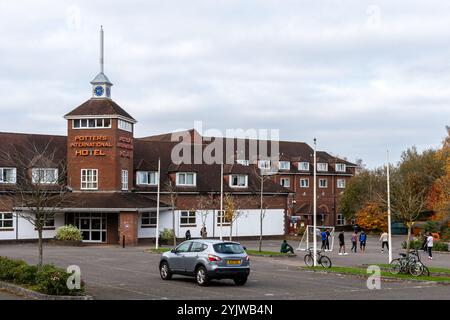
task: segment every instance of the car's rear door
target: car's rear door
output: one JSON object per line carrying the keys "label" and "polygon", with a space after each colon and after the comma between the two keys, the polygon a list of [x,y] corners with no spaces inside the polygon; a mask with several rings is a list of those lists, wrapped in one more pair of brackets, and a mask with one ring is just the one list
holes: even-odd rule
{"label": "car's rear door", "polygon": [[203,243],[199,241],[194,241],[191,246],[190,250],[185,256],[185,271],[190,273],[194,273],[197,262],[199,257],[199,253],[205,250],[207,246]]}

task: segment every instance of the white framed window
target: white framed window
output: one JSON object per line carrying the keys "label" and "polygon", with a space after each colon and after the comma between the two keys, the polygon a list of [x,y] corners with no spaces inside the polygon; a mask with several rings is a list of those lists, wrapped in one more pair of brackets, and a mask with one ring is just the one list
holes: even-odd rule
{"label": "white framed window", "polygon": [[344,179],[337,179],[337,188],[345,188],[346,182],[346,180]]}
{"label": "white framed window", "polygon": [[329,180],[325,179],[319,179],[319,188],[327,188],[327,181]]}
{"label": "white framed window", "polygon": [[191,226],[196,225],[196,212],[194,211],[180,211],[180,226]]}
{"label": "white framed window", "polygon": [[346,222],[345,219],[344,215],[342,213],[338,213],[337,216],[337,218],[336,225],[341,226],[345,225]]}
{"label": "white framed window", "polygon": [[346,165],[341,163],[337,163],[336,166],[336,172],[346,172]]}
{"label": "white framed window", "polygon": [[16,183],[16,168],[0,168],[0,183],[6,183],[4,184],[11,183]]}
{"label": "white framed window", "polygon": [[290,178],[280,178],[280,185],[284,187],[289,188],[290,186]]}
{"label": "white framed window", "polygon": [[248,185],[248,177],[247,175],[235,174],[231,174],[229,178],[229,186],[232,187],[247,187]]}
{"label": "white framed window", "polygon": [[217,213],[216,218],[217,226],[220,226],[222,222],[222,226],[229,226],[231,223],[230,217],[228,217],[224,215],[224,211],[220,211],[220,209]]}
{"label": "white framed window", "polygon": [[122,190],[128,190],[128,170],[124,170],[120,171],[122,172],[121,174]]}
{"label": "white framed window", "polygon": [[143,212],[141,215],[141,226],[144,227],[155,227],[157,222],[157,213],[155,212]]}
{"label": "white framed window", "polygon": [[186,172],[181,172],[176,174],[176,184],[180,186],[195,186],[196,184],[196,173]]}
{"label": "white framed window", "polygon": [[328,171],[328,163],[317,163],[317,171],[321,171],[324,172]]}
{"label": "white framed window", "polygon": [[249,166],[249,160],[243,159],[240,159],[236,160],[237,164],[243,165],[245,166]]}
{"label": "white framed window", "polygon": [[299,162],[299,169],[297,170],[302,171],[309,171],[309,162]]}
{"label": "white framed window", "polygon": [[279,164],[279,169],[282,170],[290,170],[290,162],[288,161],[280,161]]}
{"label": "white framed window", "polygon": [[83,129],[90,128],[88,129],[105,128],[111,128],[111,119],[109,118],[93,118],[89,119],[73,119],[72,122],[72,128],[75,129]]}
{"label": "white framed window", "polygon": [[136,180],[138,185],[157,185],[158,183],[158,178],[157,180],[158,173],[155,171],[137,171],[136,174]]}
{"label": "white framed window", "polygon": [[300,179],[300,187],[303,188],[308,188],[309,186],[309,179],[307,178],[304,178]]}
{"label": "white framed window", "polygon": [[258,163],[258,168],[261,169],[269,169],[271,168],[271,164],[270,160],[259,160]]}
{"label": "white framed window", "polygon": [[98,188],[98,169],[82,169],[81,172],[81,189],[84,190],[97,190]]}
{"label": "white framed window", "polygon": [[118,119],[118,128],[125,131],[131,132],[133,131],[133,127],[132,123],[129,122],[121,119]]}
{"label": "white framed window", "polygon": [[32,182],[35,184],[56,184],[58,181],[58,169],[54,168],[33,168],[32,171]]}
{"label": "white framed window", "polygon": [[0,229],[9,229],[13,228],[13,213],[9,212],[0,212]]}

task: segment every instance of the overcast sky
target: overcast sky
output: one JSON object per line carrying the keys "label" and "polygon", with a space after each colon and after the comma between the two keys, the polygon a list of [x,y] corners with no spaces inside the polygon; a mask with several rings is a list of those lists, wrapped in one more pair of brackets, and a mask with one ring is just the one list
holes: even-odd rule
{"label": "overcast sky", "polygon": [[66,124],[62,116],[91,97],[90,82],[99,71],[99,25],[105,28],[105,73],[114,84],[112,91],[113,99],[138,120],[135,136],[140,137],[194,126],[194,121],[203,121],[203,127],[220,129],[249,128],[279,129],[281,140],[303,141],[311,144],[314,136],[318,138],[318,148],[354,160],[360,157],[370,167],[383,165],[388,147],[394,160],[398,160],[401,151],[414,144],[420,149],[439,146],[446,133],[445,126],[450,124],[450,1],[366,1],[362,0],[296,1],[265,0],[153,1],[14,1],[0,0],[0,91],[1,131],[66,135]]}

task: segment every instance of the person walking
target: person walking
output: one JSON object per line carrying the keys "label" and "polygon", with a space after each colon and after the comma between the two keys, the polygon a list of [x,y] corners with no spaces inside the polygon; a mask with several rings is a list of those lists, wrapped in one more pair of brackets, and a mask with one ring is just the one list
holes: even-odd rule
{"label": "person walking", "polygon": [[356,254],[357,250],[357,243],[358,235],[356,231],[352,234],[351,240],[352,244],[351,252],[355,252]]}
{"label": "person walking", "polygon": [[325,230],[321,232],[321,237],[322,243],[321,250],[324,250],[326,247],[326,241],[327,235],[326,237],[326,232]]}
{"label": "person walking", "polygon": [[331,235],[329,229],[326,229],[326,236],[325,251],[331,251],[330,248],[330,242],[329,240]]}
{"label": "person walking", "polygon": [[382,233],[380,237],[380,241],[382,244],[381,253],[384,253],[384,248],[386,245],[387,250],[389,250],[389,243],[388,239],[389,237],[387,232],[386,231]]}
{"label": "person walking", "polygon": [[361,231],[361,233],[359,237],[360,246],[360,250],[363,254],[365,251],[366,243],[367,239],[367,235],[366,234],[363,229],[363,231]]}
{"label": "person walking", "polygon": [[206,239],[207,237],[207,233],[206,226],[203,226],[200,231],[200,234],[202,239]]}
{"label": "person walking", "polygon": [[340,246],[339,251],[339,255],[347,255],[347,253],[345,249],[345,238],[344,233],[342,230],[339,234],[338,239],[339,237],[339,244]]}
{"label": "person walking", "polygon": [[428,235],[427,239],[427,243],[426,244],[428,253],[428,257],[431,261],[433,259],[432,256],[433,243],[434,239],[431,232]]}
{"label": "person walking", "polygon": [[191,235],[190,230],[187,230],[185,234],[185,236],[186,240],[190,240],[191,239]]}

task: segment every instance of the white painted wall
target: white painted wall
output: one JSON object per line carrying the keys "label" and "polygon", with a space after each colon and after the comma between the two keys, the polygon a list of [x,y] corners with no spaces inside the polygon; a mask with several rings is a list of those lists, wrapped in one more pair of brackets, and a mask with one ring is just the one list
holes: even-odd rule
{"label": "white painted wall", "polygon": [[[32,239],[38,239],[38,234],[33,225],[28,221],[19,215],[17,218],[17,214],[14,214],[13,227],[14,231],[0,231],[0,240],[16,240],[17,236],[19,240]],[[59,227],[64,225],[64,214],[60,213],[55,216],[55,230],[43,230],[43,238],[47,239],[52,238],[56,235],[56,229]]]}
{"label": "white painted wall", "polygon": [[[241,215],[237,218],[233,225],[233,237],[240,236],[258,236],[260,233],[260,209],[253,209],[251,210],[243,210]],[[284,209],[268,209],[263,220],[263,235],[267,236],[272,235],[284,235]],[[191,235],[194,239],[200,237],[200,232],[202,225],[202,215],[200,210],[196,212],[196,227],[185,227],[180,225],[180,210],[175,210],[176,220],[176,226],[175,230],[177,237],[184,238],[186,230],[190,230]],[[217,211],[210,210],[206,217],[205,223],[208,234],[208,237],[220,237],[220,225],[213,225],[217,219]],[[160,213],[160,231],[162,232],[165,228],[172,229],[172,211],[166,211]],[[150,238],[155,237],[155,232],[156,228],[141,228],[141,219],[139,218],[138,238]],[[230,227],[224,225],[222,229],[222,235],[225,240],[230,236]]]}

